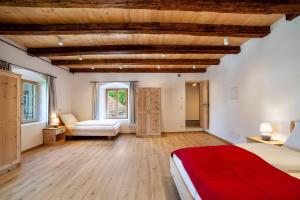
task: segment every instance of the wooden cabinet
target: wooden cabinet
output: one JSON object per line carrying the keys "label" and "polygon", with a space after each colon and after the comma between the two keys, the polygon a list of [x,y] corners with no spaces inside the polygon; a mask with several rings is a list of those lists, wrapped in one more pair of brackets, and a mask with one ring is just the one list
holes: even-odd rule
{"label": "wooden cabinet", "polygon": [[137,115],[136,122],[137,126],[136,133],[137,131],[137,136],[160,136],[161,134],[161,92],[160,88],[138,88],[136,94],[136,117]]}
{"label": "wooden cabinet", "polygon": [[43,129],[43,141],[44,145],[52,145],[61,144],[65,142],[65,137],[66,127],[64,126],[60,126],[56,128],[52,127],[47,128]]}
{"label": "wooden cabinet", "polygon": [[20,161],[21,146],[20,145],[20,131],[21,123],[20,119],[21,99],[21,93],[20,95],[21,87],[21,81],[20,76],[12,73],[0,70],[0,174],[6,172],[15,167],[19,165]]}
{"label": "wooden cabinet", "polygon": [[209,127],[209,82],[208,80],[206,81],[202,81],[198,84],[200,84],[200,103],[199,107],[200,111],[200,128],[203,128],[208,129]]}

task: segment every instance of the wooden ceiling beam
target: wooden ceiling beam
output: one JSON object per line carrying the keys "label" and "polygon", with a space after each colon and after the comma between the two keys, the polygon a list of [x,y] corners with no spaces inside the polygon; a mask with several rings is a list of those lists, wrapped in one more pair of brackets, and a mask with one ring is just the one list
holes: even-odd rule
{"label": "wooden ceiling beam", "polygon": [[270,32],[270,26],[249,26],[227,25],[200,24],[184,23],[146,23],[112,23],[90,24],[64,24],[46,25],[24,24],[0,24],[0,34],[3,35],[58,35],[69,34],[73,35],[82,34],[182,34],[198,36],[217,36],[238,37],[257,38],[267,36]]}
{"label": "wooden ceiling beam", "polygon": [[48,57],[53,56],[63,56],[86,55],[96,55],[127,54],[237,54],[241,51],[239,46],[232,46],[196,45],[105,45],[103,46],[85,46],[79,47],[81,46],[71,47],[61,47],[39,48],[28,48],[27,51],[29,55],[38,56]]}
{"label": "wooden ceiling beam", "polygon": [[72,68],[71,67],[70,72],[75,73],[205,73],[207,69],[203,68],[198,68],[194,69],[190,68],[163,68],[159,69],[153,68],[124,68],[120,69],[118,68],[97,68],[93,69],[85,68]]}
{"label": "wooden ceiling beam", "polygon": [[91,65],[217,65],[221,62],[220,61],[219,59],[85,59],[83,60],[54,60],[53,59],[52,64],[62,66],[72,66]]}
{"label": "wooden ceiling beam", "polygon": [[30,7],[67,8],[111,8],[134,9],[143,9],[166,10],[198,11],[211,12],[233,13],[256,14],[287,14],[298,13],[300,9],[300,2],[297,0],[242,0],[238,1],[234,0],[209,0],[211,1],[203,0],[192,1],[190,0],[149,0],[145,1],[137,0],[88,0],[90,1],[82,0],[66,0],[62,1],[52,0],[31,0],[19,1],[11,0],[9,1],[0,1],[0,6]]}

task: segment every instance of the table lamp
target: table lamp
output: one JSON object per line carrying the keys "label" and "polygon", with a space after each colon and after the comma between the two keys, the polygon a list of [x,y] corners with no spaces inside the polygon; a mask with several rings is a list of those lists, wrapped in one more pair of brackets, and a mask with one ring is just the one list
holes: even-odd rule
{"label": "table lamp", "polygon": [[270,141],[271,139],[272,128],[272,124],[270,123],[261,123],[260,127],[261,137],[262,139],[266,141]]}
{"label": "table lamp", "polygon": [[52,125],[54,128],[58,128],[60,120],[59,122],[59,118],[56,117],[51,119]]}

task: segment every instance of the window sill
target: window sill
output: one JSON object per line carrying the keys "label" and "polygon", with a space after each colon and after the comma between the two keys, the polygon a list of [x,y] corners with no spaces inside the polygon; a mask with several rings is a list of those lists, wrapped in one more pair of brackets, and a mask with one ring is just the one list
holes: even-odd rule
{"label": "window sill", "polygon": [[23,126],[28,126],[41,124],[45,124],[47,123],[42,121],[39,121],[35,122],[30,122],[22,124],[20,125]]}

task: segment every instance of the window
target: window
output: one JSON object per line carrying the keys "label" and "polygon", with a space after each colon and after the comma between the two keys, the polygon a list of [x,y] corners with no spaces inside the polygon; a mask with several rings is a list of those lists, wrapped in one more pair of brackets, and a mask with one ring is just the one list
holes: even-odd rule
{"label": "window", "polygon": [[109,119],[127,119],[128,117],[128,90],[126,89],[107,89],[106,92],[106,118]]}
{"label": "window", "polygon": [[27,81],[23,80],[23,119],[23,123],[36,122],[37,120],[37,111],[38,113],[37,106],[37,83],[35,82]]}

